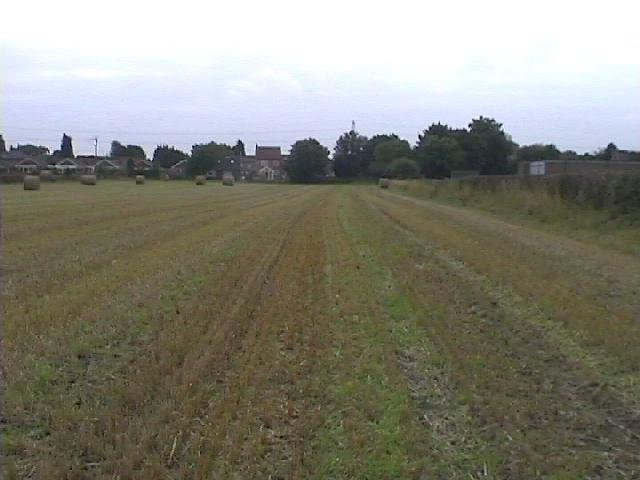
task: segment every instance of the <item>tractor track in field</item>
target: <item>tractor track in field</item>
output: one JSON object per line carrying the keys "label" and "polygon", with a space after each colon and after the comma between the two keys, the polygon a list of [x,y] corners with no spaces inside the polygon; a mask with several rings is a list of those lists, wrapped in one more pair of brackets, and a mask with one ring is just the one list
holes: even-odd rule
{"label": "tractor track in field", "polygon": [[[499,289],[491,286],[487,278],[474,272],[469,266],[453,258],[430,241],[429,237],[416,233],[414,225],[399,219],[383,205],[368,201],[365,206],[391,226],[410,249],[411,255],[404,264],[393,269],[397,276],[409,276],[405,286],[426,312],[437,303],[447,321],[440,325],[435,320],[427,329],[454,364],[459,385],[470,392],[475,415],[491,442],[497,442],[512,464],[504,466],[506,475],[511,478],[531,475],[546,468],[558,469],[571,465],[575,469],[583,469],[587,478],[615,478],[621,474],[633,479],[640,474],[640,410],[632,395],[626,394],[608,383],[606,378],[584,367],[549,340],[546,331],[538,325],[518,316],[518,311],[502,301]],[[481,363],[485,378],[479,379],[471,363]]]}
{"label": "tractor track in field", "polygon": [[[73,205],[65,205],[71,210],[76,209],[71,218],[60,215],[59,219],[52,215],[43,222],[33,225],[33,219],[26,214],[16,218],[7,231],[3,232],[5,241],[12,242],[18,241],[28,247],[37,241],[38,236],[63,230],[67,239],[84,238],[94,225],[107,225],[111,227],[117,226],[119,222],[129,222],[134,219],[139,225],[149,223],[153,221],[170,221],[173,217],[188,216],[191,211],[202,212],[202,198],[191,199],[185,203],[178,201],[174,208],[162,210],[156,209],[145,204],[137,205],[140,200],[139,196],[129,195],[120,197],[110,205],[101,204],[101,208],[108,208],[106,213],[102,211],[92,212],[91,205],[84,204],[80,198]],[[230,203],[242,202],[252,197],[247,191],[229,198],[211,198],[209,203],[211,207],[220,206],[226,206]],[[27,223],[25,227],[21,228],[20,223]],[[36,212],[37,217],[41,217],[42,213]],[[66,207],[62,204],[59,208]]]}
{"label": "tractor track in field", "polygon": [[[145,277],[149,274],[143,267],[160,256],[159,252],[175,244],[186,250],[203,241],[199,233],[207,233],[213,225],[223,230],[228,229],[232,235],[236,234],[233,229],[244,228],[240,215],[250,213],[251,218],[257,218],[259,214],[268,212],[276,206],[285,203],[266,201],[254,205],[250,205],[240,211],[231,211],[223,213],[213,221],[203,222],[199,219],[185,222],[164,231],[158,236],[141,235],[133,240],[125,240],[115,257],[103,255],[86,260],[79,271],[73,271],[66,275],[64,270],[48,281],[46,285],[41,285],[37,275],[31,276],[37,284],[32,290],[27,292],[27,297],[11,297],[9,292],[4,298],[14,300],[5,306],[5,317],[29,315],[30,321],[18,324],[19,328],[41,332],[55,315],[70,317],[78,316],[85,305],[97,296],[109,296],[121,290],[124,283],[132,282],[131,273],[136,277]],[[116,273],[122,278],[100,286],[107,271],[113,278]],[[73,304],[67,301],[73,291]],[[87,270],[91,272],[87,275],[77,276]],[[11,282],[10,276],[6,282]]]}
{"label": "tractor track in field", "polygon": [[[100,276],[101,270],[110,267],[114,256],[123,258],[128,252],[132,252],[179,237],[186,231],[204,227],[213,220],[217,222],[237,216],[241,212],[270,206],[275,201],[284,201],[295,197],[291,195],[283,198],[270,199],[248,204],[245,198],[226,204],[222,210],[217,207],[200,209],[193,215],[183,211],[180,215],[173,214],[167,221],[179,220],[165,226],[162,219],[155,219],[153,228],[146,227],[144,220],[137,219],[129,225],[112,233],[117,237],[105,245],[104,242],[92,242],[92,238],[86,234],[77,236],[77,240],[67,237],[60,245],[48,244],[47,255],[53,259],[45,264],[39,256],[20,257],[12,259],[12,264],[19,264],[21,268],[14,267],[15,272],[6,272],[5,295],[18,297],[22,305],[29,300],[23,296],[41,297],[62,286],[86,270],[90,270],[94,276]],[[58,272],[55,282],[44,282],[39,280],[51,270]],[[71,256],[67,253],[77,250],[83,244],[83,256]],[[29,252],[28,245],[20,245],[23,251]],[[95,235],[104,238],[104,231],[98,231]],[[29,271],[30,275],[26,278],[22,275],[22,271]],[[99,225],[108,220],[101,219]]]}
{"label": "tractor track in field", "polygon": [[[570,285],[565,286],[571,295],[588,298],[590,304],[595,305],[603,311],[610,311],[623,316],[640,316],[640,296],[636,294],[640,289],[640,266],[634,256],[611,251],[598,246],[551,233],[513,224],[489,215],[461,208],[413,198],[387,191],[383,195],[376,195],[380,199],[391,199],[395,205],[404,205],[410,208],[420,208],[425,217],[432,216],[436,219],[446,219],[442,227],[448,230],[474,232],[478,237],[479,244],[486,239],[497,238],[504,242],[505,250],[497,253],[513,258],[513,262],[521,261],[519,257],[526,258],[538,257],[549,261],[545,265],[547,275],[555,280],[558,269],[570,269],[574,274]],[[531,252],[528,257],[522,256],[526,252]]]}
{"label": "tractor track in field", "polygon": [[[201,306],[197,304],[191,305],[187,300],[184,305],[176,305],[176,309],[184,310],[180,314],[181,322],[177,322],[162,330],[159,336],[150,340],[155,347],[150,350],[142,345],[136,347],[142,355],[129,369],[135,366],[135,370],[128,374],[120,372],[120,377],[125,383],[119,386],[110,382],[101,391],[107,392],[110,388],[120,392],[118,397],[123,399],[119,406],[102,406],[101,409],[107,408],[97,423],[91,426],[90,432],[83,432],[94,440],[87,439],[87,443],[99,450],[96,445],[97,440],[95,437],[115,428],[123,428],[122,419],[128,418],[127,410],[135,411],[137,407],[149,408],[144,402],[153,392],[146,394],[138,388],[146,383],[155,389],[159,388],[160,382],[167,381],[167,389],[173,389],[180,388],[183,376],[189,384],[192,375],[184,372],[189,356],[193,360],[189,363],[202,363],[202,357],[198,358],[199,353],[210,352],[216,355],[219,360],[230,359],[232,347],[242,340],[249,326],[244,323],[236,323],[229,321],[223,325],[219,325],[215,322],[207,321],[208,317],[203,315]],[[250,286],[256,287],[265,274],[265,258],[261,246],[257,244],[250,244],[250,248],[254,253],[248,257],[241,257],[254,280],[241,287],[243,294],[238,297],[236,288],[240,283],[246,280],[243,270],[238,271],[232,270],[235,280],[228,282],[229,278],[220,285],[222,289],[217,295],[223,302],[214,318],[236,318],[239,310],[252,304],[246,299],[251,299],[253,295]],[[92,455],[84,452],[85,460],[75,462],[76,470],[82,471],[86,470],[83,465],[93,465],[92,470],[96,469],[98,465],[102,467],[109,466],[117,472],[120,466],[125,473],[128,467],[134,468],[130,458],[122,458],[117,461],[113,460],[97,459],[98,455]],[[176,362],[176,358],[169,356],[168,361],[163,363],[162,359],[167,358],[166,349],[179,350],[187,345],[180,342],[190,342],[206,350],[194,350],[190,355],[187,351],[182,360]],[[234,228],[223,237],[221,241],[229,243],[240,237],[244,231],[257,228],[255,222],[246,222],[239,228]],[[113,444],[113,448],[120,450],[124,457],[146,445],[143,441],[140,445],[122,441],[122,445]],[[206,321],[200,327],[197,337],[187,335],[189,328],[199,327],[189,323],[185,317],[191,315]],[[74,450],[75,440],[62,432],[67,441],[59,441],[59,448],[68,447],[70,451]],[[285,212],[277,212],[284,204],[278,202],[272,204],[272,212],[277,213],[278,217],[290,224]],[[55,465],[54,459],[59,456],[60,449],[55,449],[48,457],[49,466]],[[121,419],[117,426],[109,425],[108,419],[115,416]],[[144,437],[145,427],[144,422],[138,426],[141,430],[137,433],[138,437]],[[269,217],[261,218],[258,212],[254,212],[254,216],[261,219],[263,225],[269,223]],[[113,411],[109,412],[108,408],[120,408],[125,410],[117,414]],[[245,232],[246,238],[260,238],[260,236],[251,235]],[[275,231],[279,238],[284,238],[282,231]],[[307,199],[300,202],[303,207],[311,200]],[[276,221],[274,229],[279,230],[280,221]],[[202,337],[207,341],[209,345],[201,345]],[[303,208],[295,218],[299,218],[304,212]],[[60,469],[56,467],[51,471],[60,473]],[[184,392],[188,397],[196,392]],[[56,473],[52,473],[49,478],[56,478]],[[143,449],[141,453],[143,458],[146,454]],[[223,336],[219,333],[227,329]],[[96,402],[105,404],[96,398]],[[245,328],[244,333],[239,327]],[[91,401],[85,403],[91,406]],[[92,414],[88,410],[87,415]],[[198,270],[197,264],[194,268]],[[285,232],[290,231],[285,228]]]}
{"label": "tractor track in field", "polygon": [[321,302],[317,291],[322,288],[321,271],[322,246],[317,236],[307,232],[320,227],[313,224],[323,207],[322,203],[299,214],[287,228],[279,244],[273,251],[252,307],[246,314],[251,330],[246,336],[240,351],[225,374],[225,395],[208,412],[209,418],[222,418],[227,420],[212,430],[212,440],[207,455],[198,470],[196,478],[295,478],[304,460],[306,425],[318,410],[317,399],[304,387],[315,364],[315,358],[324,336],[316,332],[323,324],[321,315],[316,315]]}
{"label": "tractor track in field", "polygon": [[[255,378],[257,357],[269,350],[266,344],[274,323],[263,310],[265,303],[277,296],[277,279],[272,278],[274,269],[282,262],[282,256],[294,229],[307,214],[308,199],[283,226],[275,225],[277,235],[270,244],[253,244],[235,266],[235,280],[229,281],[217,296],[223,300],[211,318],[199,311],[199,305],[185,305],[181,314],[187,318],[192,315],[205,320],[193,334],[181,328],[164,330],[138,365],[136,374],[127,376],[131,391],[128,404],[115,417],[126,418],[126,410],[143,414],[140,419],[119,427],[129,438],[112,460],[104,464],[106,474],[126,475],[130,471],[137,471],[137,478],[156,478],[164,472],[173,472],[183,478],[206,478],[211,470],[226,467],[215,461],[227,457],[238,469],[241,464],[228,438],[242,431],[242,417],[237,418],[238,403],[252,390],[251,383]],[[152,396],[155,391],[164,392],[161,404],[153,403]],[[167,355],[167,351],[186,352],[178,358]],[[234,422],[233,431],[223,428],[228,422]],[[145,391],[135,386],[147,383],[149,390]],[[246,443],[236,437],[235,448]],[[177,446],[171,455],[173,439]]]}

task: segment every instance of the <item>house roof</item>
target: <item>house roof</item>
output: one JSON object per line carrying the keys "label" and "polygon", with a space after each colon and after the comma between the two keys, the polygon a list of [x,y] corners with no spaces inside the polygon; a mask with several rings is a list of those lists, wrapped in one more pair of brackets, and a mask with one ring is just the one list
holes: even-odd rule
{"label": "house roof", "polygon": [[179,168],[185,165],[186,165],[187,161],[188,161],[187,159],[183,159],[174,164],[170,167],[168,168],[173,169]]}
{"label": "house roof", "polygon": [[121,168],[126,168],[127,164],[129,160],[133,160],[135,166],[142,164],[149,167],[152,165],[150,161],[137,157],[123,156],[125,157],[110,157],[109,159],[113,164],[117,165]]}
{"label": "house roof", "polygon": [[3,154],[3,158],[6,160],[10,160],[19,161],[29,157],[31,156],[29,155],[24,152],[20,150],[9,150]]}
{"label": "house roof", "polygon": [[281,160],[282,158],[281,148],[278,146],[256,146],[256,159],[260,161],[261,160]]}
{"label": "house roof", "polygon": [[74,160],[76,164],[86,166],[94,166],[101,161],[105,159],[105,157],[98,157],[91,155],[77,155]]}
{"label": "house roof", "polygon": [[21,166],[34,165],[38,166],[40,168],[46,168],[53,161],[47,156],[33,156],[27,155],[19,151],[20,155],[9,155],[3,156],[0,160],[3,168],[10,168],[21,165]]}
{"label": "house roof", "polygon": [[78,165],[82,164],[81,160],[77,159],[69,158],[64,158],[56,160],[54,162],[55,165],[60,165],[72,163],[73,164]]}

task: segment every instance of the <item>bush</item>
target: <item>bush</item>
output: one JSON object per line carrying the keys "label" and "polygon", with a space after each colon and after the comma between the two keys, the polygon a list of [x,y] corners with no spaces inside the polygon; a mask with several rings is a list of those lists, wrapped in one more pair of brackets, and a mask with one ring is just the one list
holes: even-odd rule
{"label": "bush", "polygon": [[387,172],[390,177],[394,178],[419,178],[419,167],[415,161],[405,157],[401,157],[393,160],[390,165]]}

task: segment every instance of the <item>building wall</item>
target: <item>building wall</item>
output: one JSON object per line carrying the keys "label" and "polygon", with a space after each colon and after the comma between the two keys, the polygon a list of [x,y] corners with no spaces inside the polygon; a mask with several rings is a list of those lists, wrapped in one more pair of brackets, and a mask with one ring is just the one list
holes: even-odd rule
{"label": "building wall", "polygon": [[567,161],[557,160],[544,161],[544,169],[536,168],[532,170],[532,163],[537,164],[542,162],[520,162],[518,165],[518,175],[525,176],[538,174],[551,175],[577,175],[604,174],[635,173],[640,174],[640,162],[599,161],[579,160],[569,160]]}

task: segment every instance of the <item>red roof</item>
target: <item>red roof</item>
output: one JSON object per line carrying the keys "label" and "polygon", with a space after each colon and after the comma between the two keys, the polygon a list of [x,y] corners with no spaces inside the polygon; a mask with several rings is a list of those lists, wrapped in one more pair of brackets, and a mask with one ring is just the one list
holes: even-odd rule
{"label": "red roof", "polygon": [[258,161],[263,160],[282,160],[282,155],[280,146],[256,146],[256,158]]}

